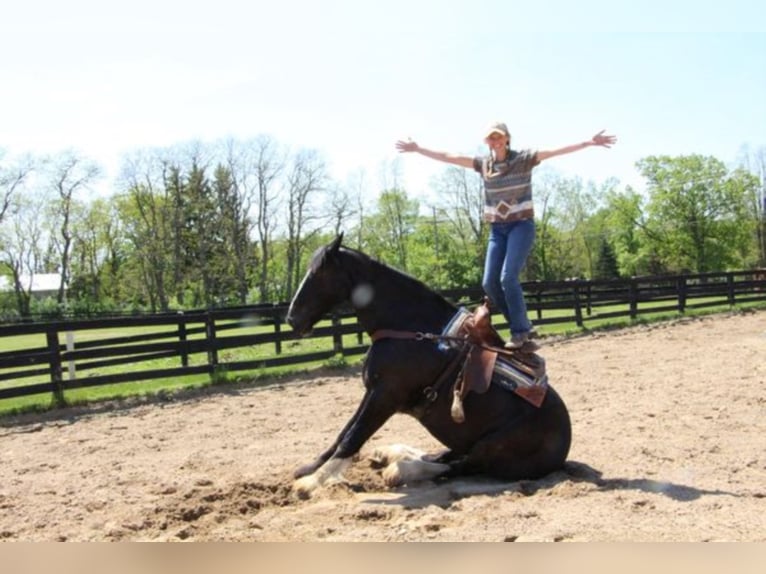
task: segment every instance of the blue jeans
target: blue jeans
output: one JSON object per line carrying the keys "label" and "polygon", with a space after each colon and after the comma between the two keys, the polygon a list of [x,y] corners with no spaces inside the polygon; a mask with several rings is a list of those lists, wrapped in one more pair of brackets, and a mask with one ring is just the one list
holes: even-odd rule
{"label": "blue jeans", "polygon": [[509,323],[512,335],[529,332],[532,327],[527,317],[527,309],[519,277],[531,250],[535,237],[535,224],[533,219],[508,222],[491,223],[482,287],[494,306],[500,310]]}

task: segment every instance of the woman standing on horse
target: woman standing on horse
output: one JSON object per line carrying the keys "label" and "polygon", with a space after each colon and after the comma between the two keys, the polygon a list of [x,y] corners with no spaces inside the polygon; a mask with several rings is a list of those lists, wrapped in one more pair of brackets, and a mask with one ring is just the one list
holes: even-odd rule
{"label": "woman standing on horse", "polygon": [[481,175],[484,183],[484,218],[490,225],[490,233],[483,277],[482,286],[492,302],[509,322],[512,337],[505,347],[520,348],[529,343],[533,333],[532,326],[527,317],[527,309],[519,277],[534,243],[535,229],[531,181],[532,169],[544,160],[584,149],[591,146],[609,147],[617,141],[615,136],[603,134],[603,129],[589,140],[549,151],[537,151],[528,149],[517,151],[510,148],[510,134],[505,123],[495,122],[486,129],[484,142],[489,146],[489,155],[484,157],[467,157],[423,148],[412,140],[395,142],[399,152],[416,152],[429,158],[467,168],[472,168]]}

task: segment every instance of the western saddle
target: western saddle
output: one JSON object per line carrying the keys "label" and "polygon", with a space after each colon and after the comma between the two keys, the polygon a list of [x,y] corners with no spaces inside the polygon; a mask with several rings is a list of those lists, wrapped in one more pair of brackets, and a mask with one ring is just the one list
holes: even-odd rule
{"label": "western saddle", "polygon": [[[544,359],[535,353],[537,345],[525,345],[518,349],[506,349],[502,338],[491,324],[491,317],[488,300],[485,298],[472,314],[466,317],[457,329],[457,337],[468,343],[467,352],[461,373],[457,378],[453,391],[453,400],[450,414],[455,422],[463,422],[465,418],[463,400],[469,392],[483,393],[487,391],[492,380],[497,359],[500,354],[504,362],[533,381],[543,380],[546,371]],[[546,385],[515,385],[514,391],[534,405],[539,407],[545,396]]]}

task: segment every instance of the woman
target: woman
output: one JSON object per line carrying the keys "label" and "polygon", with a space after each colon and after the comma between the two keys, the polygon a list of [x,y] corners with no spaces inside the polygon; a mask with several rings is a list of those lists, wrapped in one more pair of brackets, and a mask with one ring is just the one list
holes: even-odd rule
{"label": "woman", "polygon": [[396,141],[396,147],[401,152],[416,152],[429,158],[475,170],[481,175],[484,183],[484,219],[491,224],[482,285],[489,298],[509,322],[512,337],[505,347],[513,349],[535,350],[538,346],[529,340],[533,337],[532,326],[527,317],[527,310],[519,277],[533,245],[535,229],[531,182],[532,169],[546,159],[574,152],[592,146],[609,147],[616,142],[616,137],[599,132],[587,141],[548,151],[536,151],[528,149],[517,151],[510,148],[510,134],[505,123],[495,122],[486,129],[484,142],[489,146],[489,155],[485,157],[467,157],[423,148],[413,141]]}

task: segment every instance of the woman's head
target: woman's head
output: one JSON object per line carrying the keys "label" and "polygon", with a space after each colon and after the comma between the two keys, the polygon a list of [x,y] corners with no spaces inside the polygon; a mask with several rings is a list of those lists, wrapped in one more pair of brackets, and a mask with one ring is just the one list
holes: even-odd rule
{"label": "woman's head", "polygon": [[502,158],[510,149],[510,134],[505,123],[501,122],[492,122],[487,128],[485,135],[485,142],[489,147],[494,156],[498,158],[498,153]]}

